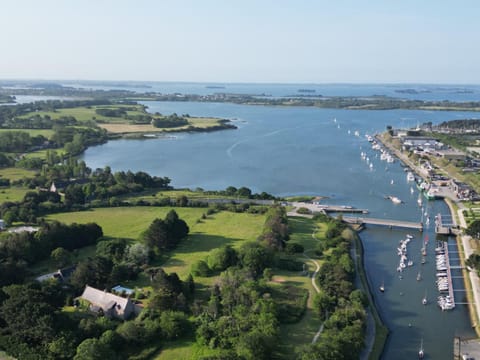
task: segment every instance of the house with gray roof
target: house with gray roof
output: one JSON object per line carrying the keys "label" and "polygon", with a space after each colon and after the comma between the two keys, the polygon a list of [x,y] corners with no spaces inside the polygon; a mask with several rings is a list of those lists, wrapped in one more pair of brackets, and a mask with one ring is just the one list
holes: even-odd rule
{"label": "house with gray roof", "polygon": [[128,319],[135,311],[135,306],[133,302],[130,298],[125,298],[113,294],[106,291],[97,289],[86,285],[83,293],[80,298],[90,303],[89,310],[98,314],[103,314],[108,317],[112,317],[124,320]]}

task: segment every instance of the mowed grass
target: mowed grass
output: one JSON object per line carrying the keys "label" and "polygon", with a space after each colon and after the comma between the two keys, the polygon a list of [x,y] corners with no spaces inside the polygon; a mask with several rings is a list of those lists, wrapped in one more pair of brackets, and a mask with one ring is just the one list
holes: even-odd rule
{"label": "mowed grass", "polygon": [[[288,285],[292,285],[303,288],[309,291],[309,297],[307,303],[307,308],[305,313],[299,322],[292,324],[280,324],[280,337],[282,340],[278,347],[276,355],[276,358],[291,359],[297,348],[303,345],[310,344],[314,336],[320,327],[322,323],[313,310],[313,298],[316,293],[312,285],[310,277],[299,272],[283,271],[276,270],[272,279],[276,284]],[[297,217],[289,217],[289,227],[291,231],[290,242],[296,242],[302,245],[309,257],[313,258],[321,265],[322,261],[317,259],[313,251],[320,240],[323,236],[323,224],[307,218]],[[314,263],[302,254],[298,254],[297,259],[305,263],[309,274],[311,274],[315,271],[316,267]]]}
{"label": "mowed grass", "polygon": [[211,349],[206,346],[202,346],[196,343],[194,339],[184,339],[171,342],[166,342],[161,351],[157,355],[154,359],[157,360],[191,360],[198,359],[203,357],[212,355],[216,354],[220,351],[218,350]]}
{"label": "mowed grass", "polygon": [[[204,220],[195,224],[191,229],[189,237],[179,245],[172,255],[163,265],[166,272],[176,272],[181,278],[185,278],[190,272],[191,264],[199,260],[206,260],[210,251],[219,247],[226,245],[230,245],[235,248],[239,248],[244,241],[255,241],[260,234],[265,220],[264,215],[260,215],[241,213],[221,212],[209,216]],[[213,277],[201,279],[204,285],[208,285],[213,281]]]}
{"label": "mowed grass", "polygon": [[104,236],[115,238],[124,238],[134,240],[138,239],[141,233],[146,230],[153,220],[157,218],[164,218],[169,211],[173,208],[178,213],[179,217],[186,221],[191,230],[193,226],[206,210],[202,208],[183,208],[161,207],[117,207],[115,208],[100,208],[77,212],[61,213],[49,215],[47,219],[57,220],[68,224],[75,223],[84,223],[95,222],[103,228]]}
{"label": "mowed grass", "polygon": [[23,179],[24,178],[33,178],[36,173],[35,171],[12,167],[7,167],[9,168],[0,168],[0,178],[10,179],[10,181],[14,181]]}
{"label": "mowed grass", "polygon": [[[71,116],[75,117],[79,121],[86,121],[91,120],[94,118],[98,121],[106,122],[108,123],[112,122],[117,123],[126,123],[130,121],[122,117],[108,117],[97,114],[95,110],[100,108],[105,109],[117,109],[123,107],[133,107],[134,105],[116,105],[112,106],[101,106],[83,107],[79,107],[59,109],[53,112],[41,111],[28,113],[22,116],[22,118],[28,118],[32,116],[38,115],[43,116],[47,115],[51,117],[51,119],[57,119],[64,116]],[[127,113],[130,115],[141,115],[145,114],[143,111],[141,106],[135,106],[137,109],[137,111],[128,111]]]}
{"label": "mowed grass", "polygon": [[24,197],[24,196],[28,191],[32,191],[31,189],[19,187],[0,187],[0,204],[4,203],[5,202],[12,202],[21,201]]}
{"label": "mowed grass", "polygon": [[66,151],[62,148],[55,148],[57,149],[42,150],[26,153],[25,156],[27,158],[40,158],[46,160],[47,156],[47,151],[54,151],[56,152],[58,156],[64,156],[66,155]]}
{"label": "mowed grass", "polygon": [[38,135],[41,135],[48,139],[54,134],[54,131],[50,129],[0,129],[0,133],[11,132],[17,132],[19,131],[28,133],[31,137],[34,137]]}
{"label": "mowed grass", "polygon": [[233,200],[237,199],[237,197],[231,197],[223,195],[208,195],[201,191],[181,190],[173,189],[175,190],[164,190],[160,191],[156,190],[147,190],[139,193],[131,194],[120,196],[118,198],[125,201],[140,200],[151,201],[160,200],[164,198],[177,199],[182,196],[186,196],[190,200],[220,199],[230,198]]}

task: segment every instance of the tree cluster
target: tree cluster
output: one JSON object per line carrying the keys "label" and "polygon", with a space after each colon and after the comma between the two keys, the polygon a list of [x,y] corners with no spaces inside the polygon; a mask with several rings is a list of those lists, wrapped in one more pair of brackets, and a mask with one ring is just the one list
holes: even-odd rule
{"label": "tree cluster", "polygon": [[161,128],[169,128],[185,126],[189,124],[188,120],[184,117],[183,116],[179,116],[175,113],[172,114],[168,116],[154,118],[151,120],[154,127]]}
{"label": "tree cluster", "polygon": [[171,210],[166,216],[165,219],[155,219],[146,231],[142,234],[143,241],[149,248],[153,249],[158,253],[170,250],[176,247],[180,241],[188,235],[189,228],[185,221],[179,218],[175,210]]}

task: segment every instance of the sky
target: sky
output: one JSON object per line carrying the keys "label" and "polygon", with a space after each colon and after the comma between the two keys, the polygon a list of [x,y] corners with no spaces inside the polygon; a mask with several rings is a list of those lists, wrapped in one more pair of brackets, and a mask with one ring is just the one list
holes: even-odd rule
{"label": "sky", "polygon": [[480,84],[480,2],[475,0],[190,0],[16,0],[0,0],[0,79],[103,80],[225,82],[312,83],[425,83]]}

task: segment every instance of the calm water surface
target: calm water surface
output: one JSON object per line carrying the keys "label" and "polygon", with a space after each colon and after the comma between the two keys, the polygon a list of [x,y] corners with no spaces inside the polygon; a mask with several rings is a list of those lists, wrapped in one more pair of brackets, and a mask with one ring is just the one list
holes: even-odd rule
{"label": "calm water surface", "polygon": [[[265,107],[210,103],[148,102],[149,111],[167,114],[172,113],[231,118],[240,129],[204,134],[179,134],[167,139],[143,140],[119,140],[88,149],[83,157],[89,166],[95,168],[109,165],[115,170],[143,170],[152,174],[171,177],[173,186],[210,189],[223,189],[229,186],[247,186],[258,192],[264,191],[278,195],[297,195],[306,194],[328,196],[327,203],[346,204],[369,209],[372,216],[417,221],[426,210],[432,221],[437,213],[448,214],[448,210],[442,201],[430,202],[422,212],[416,204],[418,193],[411,194],[404,171],[398,163],[386,164],[371,148],[363,135],[385,130],[386,125],[411,126],[428,121],[436,123],[444,120],[475,117],[476,114],[455,112],[399,111],[356,111],[282,107]],[[453,336],[473,336],[466,305],[459,305],[452,312],[442,312],[435,304],[437,293],[435,286],[435,235],[430,228],[424,234],[414,233],[415,238],[409,245],[409,254],[415,265],[404,272],[402,280],[396,270],[398,263],[397,248],[399,240],[405,237],[406,231],[371,228],[361,234],[365,249],[366,270],[380,312],[391,333],[384,355],[385,359],[416,358],[421,337],[429,359],[452,359]],[[428,263],[420,266],[420,247],[424,235],[429,236]],[[396,195],[405,203],[397,206],[385,199],[385,195]],[[360,157],[360,151],[366,151],[373,164],[373,170]],[[457,258],[455,242],[449,240],[453,261]],[[424,307],[420,301],[426,292],[431,303]],[[462,279],[455,279],[454,288],[463,289]],[[383,280],[387,291],[382,294],[377,290]],[[457,292],[457,301],[463,301],[464,292]],[[416,281],[418,271],[422,271],[423,281]],[[356,130],[361,136],[354,136]]]}

